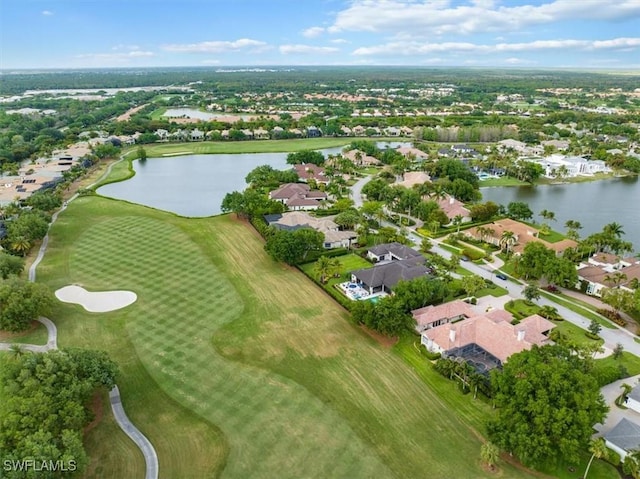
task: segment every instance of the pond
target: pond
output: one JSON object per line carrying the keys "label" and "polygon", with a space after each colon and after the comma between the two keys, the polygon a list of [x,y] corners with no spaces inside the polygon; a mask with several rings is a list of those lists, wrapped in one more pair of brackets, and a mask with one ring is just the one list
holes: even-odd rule
{"label": "pond", "polygon": [[[128,201],[176,213],[188,217],[204,217],[221,213],[221,202],[226,194],[233,191],[243,191],[246,187],[245,178],[248,173],[258,166],[267,164],[276,169],[286,169],[291,167],[286,163],[287,153],[259,153],[257,154],[230,154],[194,155],[153,158],[143,161],[132,161],[136,175],[125,181],[106,185],[99,188],[98,193],[104,196]],[[411,145],[408,143],[377,143],[380,148]],[[320,150],[324,155],[340,153],[342,147]]]}
{"label": "pond", "polygon": [[206,121],[210,121],[219,118],[227,118],[231,116],[241,118],[244,120],[249,120],[253,117],[250,115],[232,114],[221,112],[206,112],[190,108],[174,108],[166,110],[163,116],[171,118],[191,118]]}
{"label": "pond", "polygon": [[600,231],[604,225],[613,222],[621,223],[625,232],[624,239],[633,243],[636,248],[640,248],[640,180],[636,177],[625,177],[598,181],[557,185],[549,185],[514,187],[494,187],[481,189],[484,201],[490,200],[506,206],[510,202],[519,201],[528,203],[534,214],[534,221],[539,222],[544,220],[538,215],[544,209],[555,212],[556,220],[549,225],[555,230],[566,231],[564,225],[567,220],[578,220],[584,228],[579,231],[581,237]]}

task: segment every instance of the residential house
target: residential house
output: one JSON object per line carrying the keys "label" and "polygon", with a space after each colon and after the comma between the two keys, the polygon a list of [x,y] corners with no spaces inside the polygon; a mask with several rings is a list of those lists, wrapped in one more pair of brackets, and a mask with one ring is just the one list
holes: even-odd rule
{"label": "residential house", "polygon": [[292,128],[294,129],[289,129],[288,131],[297,138],[299,138],[303,136],[303,132],[300,129],[296,128]]}
{"label": "residential house", "polygon": [[551,140],[547,140],[543,141],[540,142],[543,147],[545,146],[549,146],[553,147],[557,150],[560,151],[564,151],[568,149],[569,149],[570,144],[569,140],[562,140],[555,139]]}
{"label": "residential house", "polygon": [[310,126],[306,128],[306,136],[309,138],[317,138],[322,136],[323,134],[321,129],[315,126]]}
{"label": "residential house", "polygon": [[326,193],[318,190],[311,190],[308,184],[296,183],[287,183],[282,185],[277,189],[269,193],[269,198],[282,203],[290,210],[314,210],[319,208],[323,200],[326,200],[327,196]]}
{"label": "residential house", "polygon": [[376,158],[356,149],[341,153],[342,156],[350,160],[354,165],[363,167],[370,166],[377,166],[382,163]]}
{"label": "residential house", "polygon": [[190,140],[193,141],[203,141],[205,137],[205,133],[197,128],[194,129],[190,131]]}
{"label": "residential house", "polygon": [[416,324],[416,330],[420,333],[441,325],[455,322],[476,316],[476,314],[469,304],[461,300],[457,300],[435,306],[431,305],[411,311]]}
{"label": "residential house", "polygon": [[316,218],[305,212],[296,211],[279,214],[265,215],[265,219],[269,225],[283,230],[292,231],[303,228],[310,228],[324,233],[324,248],[329,249],[344,247],[345,248],[350,248],[353,242],[357,239],[357,235],[354,231],[348,230],[340,230],[339,226],[333,221],[335,216]]}
{"label": "residential house", "polygon": [[405,126],[403,126],[400,128],[402,136],[406,137],[410,137],[413,136],[414,131],[411,127]]}
{"label": "residential house", "polygon": [[553,250],[559,257],[566,249],[577,247],[577,243],[572,240],[566,239],[553,243],[548,242],[538,237],[539,231],[535,228],[526,224],[507,218],[483,226],[489,229],[489,234],[481,235],[478,230],[477,226],[464,231],[463,234],[472,238],[490,243],[499,246],[504,232],[507,231],[514,233],[515,244],[511,247],[511,251],[518,255],[522,253],[527,243],[534,241],[540,242],[548,248]]}
{"label": "residential house", "polygon": [[453,149],[449,148],[440,148],[437,153],[439,157],[440,156],[443,157],[448,158],[456,156],[456,152]]}
{"label": "residential house", "polygon": [[158,138],[160,141],[164,141],[168,140],[169,136],[169,131],[165,129],[157,129],[154,133]]}
{"label": "residential house", "polygon": [[439,206],[445,214],[452,224],[457,217],[461,217],[461,222],[463,223],[470,222],[472,219],[470,215],[470,210],[464,206],[464,204],[452,196],[447,194],[445,197],[437,200]]}
{"label": "residential house", "polygon": [[640,385],[636,385],[627,396],[625,402],[625,406],[639,413],[640,413]]}
{"label": "residential house", "polygon": [[421,185],[427,182],[430,182],[431,180],[430,176],[426,173],[421,171],[414,171],[410,172],[405,172],[403,175],[403,180],[397,183],[399,185],[407,188],[411,188],[415,185]]}
{"label": "residential house", "polygon": [[327,184],[330,182],[330,178],[326,176],[324,168],[311,163],[307,163],[303,164],[296,164],[293,168],[296,172],[301,181],[306,182],[313,180],[320,184]]}
{"label": "residential house", "polygon": [[365,136],[366,132],[366,128],[360,125],[356,125],[358,126],[353,127],[352,131],[354,136],[359,136],[357,137]]}
{"label": "residential house", "polygon": [[[587,264],[581,263],[578,267],[577,272],[579,282],[577,286],[583,290],[589,295],[601,297],[605,289],[617,287],[629,291],[633,291],[632,284],[636,282],[640,281],[640,261],[634,258],[621,259],[614,255],[606,253],[599,253],[588,259]],[[617,273],[621,274],[620,281],[616,284],[615,280]]]}
{"label": "residential house", "polygon": [[419,256],[376,264],[374,267],[351,272],[351,281],[358,284],[369,292],[369,294],[382,293],[392,293],[393,289],[400,281],[408,281],[423,277],[432,275],[433,271],[424,264],[426,261],[423,255]]}
{"label": "residential house", "polygon": [[630,452],[640,450],[640,425],[624,417],[623,417],[613,429],[604,436],[606,446],[620,455],[621,462],[623,461]]}
{"label": "residential house", "polygon": [[186,141],[187,139],[190,135],[188,131],[181,129],[179,129],[170,134],[170,139],[174,141]]}
{"label": "residential house", "polygon": [[496,367],[501,367],[511,355],[529,349],[534,345],[542,346],[550,342],[547,334],[556,326],[546,319],[538,315],[529,316],[516,325],[511,324],[511,315],[501,310],[492,311],[455,322],[446,322],[430,329],[425,329],[421,335],[421,342],[429,351],[441,353],[445,357],[458,357],[467,361],[480,372],[485,372]]}
{"label": "residential house", "polygon": [[400,153],[405,157],[413,161],[426,161],[429,157],[428,153],[425,152],[414,147],[400,147],[396,149]]}
{"label": "residential house", "polygon": [[340,132],[341,130],[342,135],[346,136],[350,136],[353,134],[352,129],[344,125],[340,127]]}
{"label": "residential house", "polygon": [[419,252],[409,247],[396,242],[392,242],[374,246],[367,251],[367,257],[374,262],[380,262],[397,261],[415,258],[423,257]]}
{"label": "residential house", "polygon": [[461,144],[456,144],[451,147],[451,149],[455,154],[462,155],[468,155],[477,153],[475,149],[467,145]]}
{"label": "residential house", "polygon": [[526,143],[512,139],[506,139],[498,142],[497,149],[502,152],[512,150],[523,154],[527,151],[527,147]]}
{"label": "residential house", "polygon": [[259,128],[253,131],[253,137],[256,139],[260,140],[269,139],[270,137],[269,132],[263,128]]}
{"label": "residential house", "polygon": [[275,126],[271,131],[271,136],[276,139],[280,138],[283,136],[285,129],[279,126]]}
{"label": "residential house", "polygon": [[388,127],[383,130],[385,135],[391,137],[397,137],[401,136],[401,131],[398,127],[390,126],[392,127]]}
{"label": "residential house", "polygon": [[242,129],[241,131],[245,136],[246,139],[252,139],[254,138],[254,134],[253,130],[249,129]]}

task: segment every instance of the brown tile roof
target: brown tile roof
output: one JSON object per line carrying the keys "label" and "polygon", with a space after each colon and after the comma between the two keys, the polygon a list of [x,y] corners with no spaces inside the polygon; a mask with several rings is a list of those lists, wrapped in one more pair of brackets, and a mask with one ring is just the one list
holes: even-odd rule
{"label": "brown tile roof", "polygon": [[412,188],[414,185],[421,184],[432,181],[430,177],[427,173],[423,172],[406,172],[403,176],[403,181],[397,183],[407,188]]}
{"label": "brown tile roof", "polygon": [[[517,243],[512,250],[516,253],[521,253],[526,245],[530,242],[535,241],[543,243],[547,248],[551,249],[557,253],[559,253],[569,248],[573,248],[577,246],[576,242],[570,239],[566,239],[553,243],[537,237],[538,231],[537,229],[524,223],[520,222],[507,218],[484,225],[494,231],[490,236],[496,243],[501,239],[503,232],[508,231],[514,232],[517,238]],[[480,239],[476,226],[465,231],[465,234]]]}
{"label": "brown tile roof", "polygon": [[619,257],[613,254],[609,253],[605,253],[601,252],[602,253],[598,253],[592,257],[593,260],[598,263],[605,264],[614,265],[618,263],[620,259]]}
{"label": "brown tile roof", "polygon": [[319,182],[329,183],[329,178],[325,174],[324,168],[322,168],[314,164],[297,164],[293,167],[296,172],[301,179],[306,180],[314,179]]}
{"label": "brown tile roof", "polygon": [[549,339],[543,334],[555,327],[551,322],[537,315],[526,318],[519,324],[515,326],[506,321],[491,319],[484,315],[482,315],[454,323],[445,324],[426,331],[422,334],[431,340],[446,352],[450,350],[472,344],[476,344],[497,358],[503,363],[513,354],[530,349],[534,344],[539,345],[545,344]]}
{"label": "brown tile roof", "polygon": [[445,303],[437,306],[432,305],[417,309],[412,311],[412,314],[417,323],[418,327],[422,329],[430,324],[443,319],[449,320],[461,317],[462,316],[469,318],[477,315],[470,306],[470,305],[460,300]]}
{"label": "brown tile roof", "polygon": [[470,210],[465,207],[463,203],[448,194],[447,197],[441,199],[437,201],[439,206],[444,212],[449,219],[452,220],[459,215],[463,217],[470,217]]}

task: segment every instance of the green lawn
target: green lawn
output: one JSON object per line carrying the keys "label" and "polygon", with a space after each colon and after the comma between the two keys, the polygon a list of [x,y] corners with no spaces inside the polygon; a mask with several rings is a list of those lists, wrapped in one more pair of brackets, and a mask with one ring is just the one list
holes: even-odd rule
{"label": "green lawn", "polygon": [[30,329],[19,333],[12,333],[5,331],[0,331],[0,342],[19,344],[28,344],[43,345],[47,343],[48,335],[46,328],[42,323],[33,320]]}
{"label": "green lawn", "polygon": [[621,364],[625,367],[628,372],[629,376],[640,374],[640,358],[633,354],[626,351],[623,351],[621,358],[616,360],[611,355],[605,358],[599,359],[595,361],[599,367],[616,366]]}
{"label": "green lawn", "polygon": [[[272,261],[264,253],[262,241],[245,224],[228,217],[187,219],[126,203],[95,197],[84,197],[72,202],[53,227],[49,250],[39,270],[39,279],[54,289],[74,282],[91,290],[124,289],[136,291],[139,300],[124,310],[94,315],[74,305],[58,303],[51,317],[59,327],[59,345],[106,349],[123,369],[119,380],[127,413],[157,448],[163,477],[211,477],[223,473],[228,477],[424,477],[426,470],[429,477],[493,477],[479,466],[480,435],[490,408],[467,397],[451,400],[442,391],[453,390],[444,378],[426,377],[407,367],[405,356],[393,354],[349,322],[346,313],[300,272]],[[104,420],[88,434],[88,448],[92,460],[90,477],[139,477],[142,462],[138,452],[112,424],[106,411]],[[505,464],[502,477],[530,477],[527,473]]]}
{"label": "green lawn", "polygon": [[594,307],[574,298],[564,297],[556,293],[552,294],[542,290],[539,290],[542,296],[575,312],[591,320],[595,320],[601,325],[609,329],[615,329],[615,326],[607,319],[595,312],[595,308]]}
{"label": "green lawn", "polygon": [[478,183],[480,187],[492,187],[513,186],[517,186],[528,185],[528,183],[519,180],[511,177],[504,176],[499,178],[491,178],[486,180],[482,180]]}
{"label": "green lawn", "polygon": [[226,141],[213,142],[215,141],[179,143],[158,143],[144,146],[149,158],[180,154],[251,153],[284,152],[293,152],[308,149],[321,149],[348,145],[353,138],[307,138],[305,139],[268,140]]}

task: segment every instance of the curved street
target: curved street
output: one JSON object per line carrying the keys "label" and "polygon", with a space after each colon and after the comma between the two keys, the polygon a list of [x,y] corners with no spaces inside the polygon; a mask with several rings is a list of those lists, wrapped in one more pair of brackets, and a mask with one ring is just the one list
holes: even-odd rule
{"label": "curved street", "polygon": [[[507,290],[510,299],[524,299],[523,292],[525,284],[516,280],[502,280],[495,278],[495,273],[502,265],[502,261],[494,256],[494,263],[481,265],[468,261],[459,263],[465,269],[477,275],[494,282]],[[635,341],[636,336],[627,330],[610,322],[613,328],[603,327],[599,334],[602,338],[606,349],[613,350],[619,342],[625,350],[640,357],[640,344]],[[536,303],[541,306],[548,305],[555,307],[561,315],[566,320],[586,330],[590,324],[590,320],[579,314],[542,296]],[[356,207],[360,207],[364,202],[362,195],[362,187],[373,177],[369,175],[359,180],[352,188],[352,198]],[[448,259],[453,254],[440,246],[440,241],[429,237],[433,244],[430,250]],[[416,233],[415,227],[407,229],[409,239],[416,247],[421,244],[423,237]],[[399,230],[399,227],[389,222],[383,222],[384,226],[390,226]],[[571,298],[563,297],[564,301],[571,301]]]}

